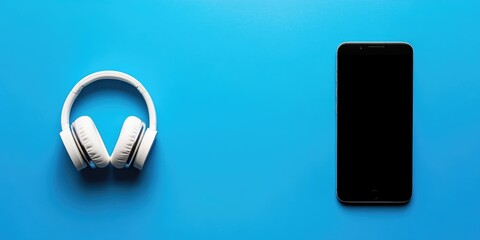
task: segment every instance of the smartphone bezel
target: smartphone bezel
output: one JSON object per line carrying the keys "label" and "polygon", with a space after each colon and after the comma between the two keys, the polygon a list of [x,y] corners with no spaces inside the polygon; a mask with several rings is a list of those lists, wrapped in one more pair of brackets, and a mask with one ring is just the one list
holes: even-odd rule
{"label": "smartphone bezel", "polygon": [[[336,87],[335,91],[336,101],[336,196],[339,201],[344,204],[354,204],[375,205],[377,204],[388,205],[407,204],[411,199],[413,191],[413,136],[412,139],[412,179],[409,193],[406,199],[393,200],[389,201],[370,199],[360,199],[350,200],[342,199],[339,194],[338,187],[338,113],[337,109],[338,99],[338,59],[341,54],[361,54],[365,55],[372,54],[410,54],[412,58],[412,98],[413,96],[413,48],[408,42],[343,42],[337,47],[336,72]],[[412,132],[413,130],[413,116],[412,118]],[[412,107],[412,117],[413,115],[413,105]]]}

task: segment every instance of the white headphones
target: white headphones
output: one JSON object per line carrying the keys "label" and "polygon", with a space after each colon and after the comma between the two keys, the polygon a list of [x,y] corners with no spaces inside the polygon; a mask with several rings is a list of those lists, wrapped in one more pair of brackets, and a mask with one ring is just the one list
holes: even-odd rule
{"label": "white headphones", "polygon": [[[141,170],[154,141],[156,134],[156,114],[153,101],[147,91],[140,82],[130,75],[116,71],[99,71],[85,77],[78,82],[67,97],[63,106],[61,118],[62,131],[59,133],[67,152],[78,171],[84,168],[88,165],[93,168],[97,167],[102,168],[107,166],[110,162],[117,168],[128,168],[132,163],[135,168]],[[135,116],[130,116],[125,120],[115,147],[111,156],[109,155],[101,137],[95,125],[90,117],[86,116],[81,116],[70,125],[69,117],[72,106],[76,98],[84,87],[96,81],[104,79],[119,80],[128,83],[136,88],[142,95],[147,105],[149,116],[149,122],[150,126],[145,131],[145,123]]]}

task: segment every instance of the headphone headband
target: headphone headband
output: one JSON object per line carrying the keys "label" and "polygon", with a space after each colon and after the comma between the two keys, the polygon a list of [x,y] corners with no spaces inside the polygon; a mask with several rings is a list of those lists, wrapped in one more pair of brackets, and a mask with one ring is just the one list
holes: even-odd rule
{"label": "headphone headband", "polygon": [[117,80],[125,82],[133,86],[140,92],[144,99],[147,105],[149,116],[149,128],[154,131],[156,131],[156,114],[153,102],[148,92],[140,82],[136,79],[128,74],[116,71],[100,71],[91,74],[85,77],[78,82],[74,87],[67,97],[64,103],[62,110],[61,120],[62,130],[68,130],[70,127],[70,121],[69,121],[71,109],[75,100],[83,88],[88,85],[94,82],[107,79],[112,80]]}

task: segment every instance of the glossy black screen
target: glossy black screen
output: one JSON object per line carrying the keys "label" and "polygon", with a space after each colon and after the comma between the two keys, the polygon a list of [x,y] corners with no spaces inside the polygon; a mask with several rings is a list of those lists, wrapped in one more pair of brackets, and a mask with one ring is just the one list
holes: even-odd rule
{"label": "glossy black screen", "polygon": [[412,147],[413,69],[413,50],[408,44],[344,44],[339,47],[337,59],[337,195],[340,200],[347,202],[406,202],[410,199],[412,187]]}

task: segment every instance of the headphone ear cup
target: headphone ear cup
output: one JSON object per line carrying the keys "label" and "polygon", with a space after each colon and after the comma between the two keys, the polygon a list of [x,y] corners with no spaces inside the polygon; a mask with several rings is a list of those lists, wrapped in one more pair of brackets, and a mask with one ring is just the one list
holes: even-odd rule
{"label": "headphone ear cup", "polygon": [[133,159],[140,144],[143,135],[145,131],[145,124],[138,118],[133,116],[129,116],[125,121],[123,125],[118,139],[112,154],[111,162],[114,167],[119,168],[129,167]]}
{"label": "headphone ear cup", "polygon": [[63,130],[60,134],[60,136],[69,156],[74,165],[79,172],[81,170],[88,166],[83,156],[80,151],[79,147],[76,142],[70,129],[66,129],[68,130]]}
{"label": "headphone ear cup", "polygon": [[94,123],[90,117],[86,116],[82,116],[76,120],[72,125],[72,129],[80,145],[80,151],[84,151],[89,159],[94,163],[96,167],[102,168],[108,166],[110,158],[106,148],[102,139]]}

